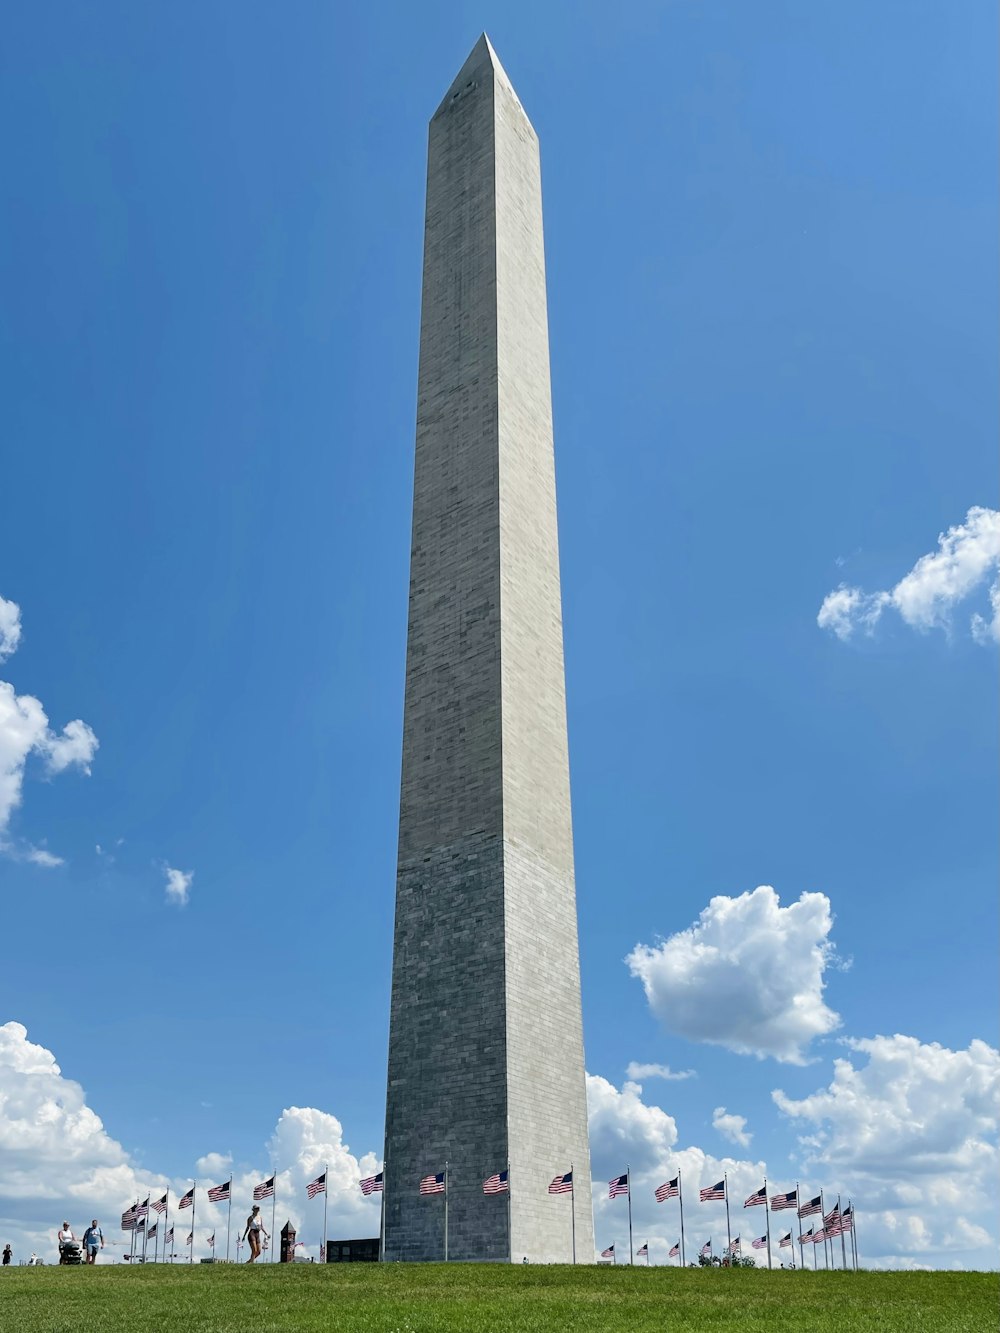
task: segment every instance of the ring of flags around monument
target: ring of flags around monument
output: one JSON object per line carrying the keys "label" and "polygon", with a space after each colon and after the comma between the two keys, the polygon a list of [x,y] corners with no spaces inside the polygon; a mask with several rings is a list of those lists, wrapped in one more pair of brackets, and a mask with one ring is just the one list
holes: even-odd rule
{"label": "ring of flags around monument", "polygon": [[[826,1267],[836,1267],[833,1241],[840,1236],[843,1266],[848,1267],[845,1237],[851,1237],[851,1267],[858,1267],[854,1203],[843,1206],[839,1195],[832,1209],[826,1209],[823,1191],[807,1200],[800,1197],[800,1186],[788,1191],[769,1194],[766,1182],[746,1197],[742,1208],[764,1207],[768,1214],[794,1209],[799,1220],[815,1216],[822,1222],[795,1236],[791,1230],[777,1239],[778,1250],[798,1244],[804,1260],[804,1246],[813,1245],[814,1268],[818,1267],[816,1246],[823,1246]],[[164,1260],[174,1243],[174,1226],[169,1224],[169,1191],[155,1199],[148,1197],[129,1206],[121,1216],[121,1229],[132,1234],[134,1248],[142,1236],[142,1257],[146,1258],[146,1244],[162,1237]],[[680,1171],[654,1189],[657,1204],[677,1198],[680,1210],[681,1235],[668,1251],[668,1258],[683,1264],[685,1255],[682,1175]],[[651,1260],[648,1240],[633,1254],[631,1227],[632,1182],[630,1168],[608,1181],[608,1198],[626,1197],[629,1203],[630,1257]],[[418,1178],[417,1187],[421,1196],[444,1195],[447,1207],[449,1169],[446,1163],[444,1170]],[[232,1178],[206,1190],[208,1202],[228,1205],[226,1252],[228,1258],[231,1240]],[[483,1180],[483,1195],[506,1195],[509,1203],[511,1191],[510,1165]],[[728,1180],[725,1175],[718,1183],[698,1189],[700,1203],[725,1202],[729,1233],[729,1203]],[[304,1186],[308,1201],[324,1194],[323,1244],[325,1253],[328,1174],[326,1168]],[[197,1186],[193,1184],[177,1201],[177,1210],[192,1209],[192,1227],[185,1242],[193,1262]],[[272,1200],[272,1231],[276,1198],[276,1172],[252,1187],[253,1201]],[[384,1169],[359,1181],[362,1196],[382,1195],[384,1208],[385,1178]],[[552,1178],[546,1189],[550,1195],[574,1194],[573,1168]],[[724,1245],[722,1264],[738,1257],[742,1246],[740,1234]],[[769,1264],[772,1252],[769,1223],[764,1234],[750,1241],[752,1250],[767,1250]],[[699,1258],[711,1260],[714,1252],[711,1237],[698,1250]],[[601,1259],[618,1262],[615,1242],[601,1251]],[[212,1231],[205,1243],[215,1253],[216,1231]],[[151,1211],[158,1216],[149,1225]],[[574,1214],[574,1263],[575,1259],[575,1218]],[[237,1253],[243,1241],[237,1238]]]}

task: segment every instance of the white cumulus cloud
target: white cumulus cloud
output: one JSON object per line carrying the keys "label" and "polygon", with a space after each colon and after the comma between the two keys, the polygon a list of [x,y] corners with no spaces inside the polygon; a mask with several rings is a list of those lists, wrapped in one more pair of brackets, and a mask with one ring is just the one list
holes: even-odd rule
{"label": "white cumulus cloud", "polygon": [[[608,1181],[630,1165],[634,1243],[636,1249],[648,1240],[653,1263],[677,1262],[668,1258],[669,1247],[679,1238],[679,1211],[676,1199],[660,1204],[655,1201],[655,1188],[681,1173],[687,1223],[687,1259],[691,1263],[704,1240],[713,1237],[718,1255],[726,1242],[725,1204],[721,1203],[698,1205],[698,1191],[727,1177],[730,1192],[733,1236],[741,1232],[741,1201],[760,1186],[766,1172],[766,1164],[725,1156],[720,1158],[694,1145],[680,1146],[676,1120],[661,1108],[643,1101],[642,1086],[629,1080],[619,1089],[601,1076],[587,1075],[587,1084],[596,1248],[598,1252],[614,1242],[619,1258],[628,1257],[628,1217],[624,1198],[609,1199]],[[747,1254],[751,1236],[745,1232]]]}
{"label": "white cumulus cloud", "polygon": [[840,1017],[824,1003],[824,973],[835,957],[829,936],[833,921],[828,897],[820,893],[803,893],[798,901],[783,909],[774,888],[762,886],[736,897],[715,896],[691,927],[651,946],[638,944],[626,960],[632,974],[642,981],[651,1009],[666,1029],[690,1040],[718,1045],[735,1052],[803,1064],[810,1041],[837,1028]]}
{"label": "white cumulus cloud", "polygon": [[20,608],[17,604],[0,596],[0,661],[4,660],[15,652],[19,644],[21,633]]}
{"label": "white cumulus cloud", "polygon": [[185,872],[167,865],[163,866],[166,881],[165,888],[165,896],[168,903],[181,907],[186,906],[189,900],[190,892],[190,887],[194,877],[194,872]]}
{"label": "white cumulus cloud", "polygon": [[772,1095],[779,1110],[804,1127],[801,1142],[804,1168],[824,1175],[829,1187],[853,1194],[866,1214],[868,1256],[887,1266],[933,1255],[935,1266],[948,1261],[971,1267],[994,1267],[998,1224],[995,1182],[1000,1164],[1000,1052],[975,1039],[966,1050],[955,1050],[900,1034],[844,1041],[852,1056],[836,1059],[830,1085],[798,1100],[777,1089]]}
{"label": "white cumulus cloud", "polygon": [[975,505],[969,510],[965,520],[939,536],[938,549],[921,557],[910,571],[890,590],[870,593],[843,583],[823,600],[816,623],[846,641],[859,629],[871,634],[886,610],[893,608],[909,626],[919,630],[950,629],[955,607],[982,588],[987,588],[990,610],[988,617],[977,611],[970,619],[971,634],[979,642],[1000,641],[1000,512]]}
{"label": "white cumulus cloud", "polygon": [[[22,802],[25,773],[30,756],[37,756],[46,774],[54,776],[74,766],[89,775],[91,762],[98,747],[98,739],[90,727],[80,719],[69,722],[60,733],[52,730],[41,702],[30,694],[18,695],[10,683],[0,680],[0,850],[42,866],[54,866],[62,863],[61,858],[44,849],[12,843],[8,837],[11,818]],[[0,662],[14,652],[20,639],[20,609],[15,603],[0,598]]]}
{"label": "white cumulus cloud", "polygon": [[[48,1262],[56,1261],[54,1231],[65,1217],[79,1236],[91,1217],[98,1216],[108,1244],[103,1259],[111,1260],[128,1250],[118,1226],[121,1212],[132,1202],[169,1191],[178,1252],[183,1252],[191,1214],[177,1214],[176,1203],[192,1182],[141,1167],[109,1133],[101,1119],[89,1105],[81,1085],[64,1077],[52,1052],[30,1040],[23,1024],[6,1022],[0,1026],[0,1234],[14,1246],[15,1261],[35,1251]],[[230,1154],[209,1150],[196,1162],[197,1212],[194,1251],[196,1259],[210,1254],[206,1238],[215,1231],[217,1256],[225,1256],[227,1207],[208,1203],[206,1189],[233,1176],[233,1256],[236,1233],[251,1205],[253,1186],[275,1172],[282,1221],[288,1217],[311,1253],[317,1256],[322,1227],[322,1201],[311,1203],[305,1198],[305,1184],[328,1165],[328,1237],[376,1236],[379,1224],[379,1200],[362,1196],[357,1182],[380,1169],[380,1161],[372,1151],[356,1157],[345,1142],[338,1118],[315,1108],[289,1107],[282,1111],[269,1142],[254,1161],[234,1163]]]}
{"label": "white cumulus cloud", "polygon": [[718,1133],[729,1141],[743,1147],[749,1146],[753,1134],[746,1131],[747,1121],[745,1117],[728,1112],[724,1106],[714,1108],[712,1124]]}

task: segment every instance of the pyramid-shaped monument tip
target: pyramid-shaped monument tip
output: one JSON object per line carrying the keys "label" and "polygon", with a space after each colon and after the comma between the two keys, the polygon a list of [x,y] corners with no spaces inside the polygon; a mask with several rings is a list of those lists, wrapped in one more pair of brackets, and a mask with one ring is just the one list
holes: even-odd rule
{"label": "pyramid-shaped monument tip", "polygon": [[511,87],[509,78],[504,70],[486,33],[482,32],[445,95],[435,114],[440,114],[473,83],[479,82],[484,75],[488,74]]}

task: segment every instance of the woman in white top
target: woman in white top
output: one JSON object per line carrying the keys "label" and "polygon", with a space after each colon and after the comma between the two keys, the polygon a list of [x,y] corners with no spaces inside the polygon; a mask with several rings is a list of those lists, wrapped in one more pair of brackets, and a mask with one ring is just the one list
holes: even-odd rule
{"label": "woman in white top", "polygon": [[250,1255],[246,1262],[252,1264],[261,1253],[262,1238],[269,1241],[269,1237],[264,1228],[259,1206],[254,1204],[245,1229],[244,1238],[249,1241]]}
{"label": "woman in white top", "polygon": [[71,1243],[75,1242],[75,1237],[67,1220],[63,1222],[61,1229],[57,1233],[58,1246],[61,1259],[66,1246]]}

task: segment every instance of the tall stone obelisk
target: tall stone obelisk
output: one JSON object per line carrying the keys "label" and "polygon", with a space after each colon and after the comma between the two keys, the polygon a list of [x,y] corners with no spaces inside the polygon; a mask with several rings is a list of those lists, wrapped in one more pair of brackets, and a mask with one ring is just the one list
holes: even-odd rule
{"label": "tall stone obelisk", "polygon": [[[538,139],[485,34],[476,45],[430,122],[402,776],[387,1099],[384,1252],[387,1260],[440,1260],[444,1254],[444,1199],[419,1195],[419,1179],[448,1169],[448,1254],[451,1259],[570,1261],[572,1214],[578,1259],[592,1263],[594,1252],[569,783]],[[485,1194],[482,1183],[510,1163],[510,1196]],[[573,1166],[576,1197],[547,1194],[549,1181]]]}

